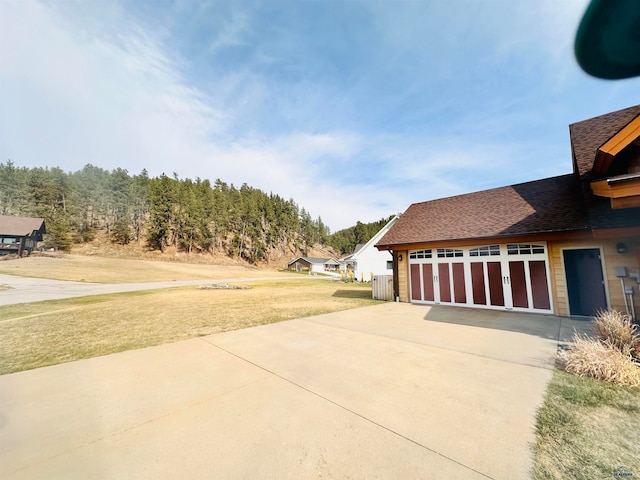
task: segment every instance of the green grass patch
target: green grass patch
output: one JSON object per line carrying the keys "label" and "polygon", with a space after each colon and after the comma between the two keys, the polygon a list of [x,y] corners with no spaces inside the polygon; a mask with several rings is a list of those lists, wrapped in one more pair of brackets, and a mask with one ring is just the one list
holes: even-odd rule
{"label": "green grass patch", "polygon": [[640,458],[638,447],[640,443],[640,388],[620,386],[599,380],[575,376],[556,370],[548,387],[545,400],[536,417],[536,444],[534,448],[534,461],[533,478],[537,480],[548,479],[562,479],[589,480],[603,478],[614,478],[614,470],[621,466],[640,478]]}
{"label": "green grass patch", "polygon": [[4,374],[165,343],[221,332],[381,303],[371,298],[371,289],[319,280],[300,279],[279,281],[247,282],[252,288],[243,290],[204,289],[189,287],[93,296],[0,307],[0,374]]}

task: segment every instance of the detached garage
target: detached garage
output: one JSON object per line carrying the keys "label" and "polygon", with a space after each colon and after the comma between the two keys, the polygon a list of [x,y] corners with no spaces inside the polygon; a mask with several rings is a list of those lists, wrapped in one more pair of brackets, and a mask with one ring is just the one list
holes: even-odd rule
{"label": "detached garage", "polygon": [[[394,260],[395,294],[401,301],[523,311],[578,316],[591,316],[603,308],[640,312],[639,291],[640,261],[640,105],[570,125],[574,172],[565,175],[462,195],[413,204],[407,210],[377,244],[378,249],[391,251]],[[636,291],[633,296],[624,293],[626,289]]]}

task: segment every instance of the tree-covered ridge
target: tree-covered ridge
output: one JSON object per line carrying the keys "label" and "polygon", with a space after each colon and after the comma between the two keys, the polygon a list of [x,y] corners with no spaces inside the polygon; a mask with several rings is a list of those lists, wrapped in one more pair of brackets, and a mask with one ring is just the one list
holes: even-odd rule
{"label": "tree-covered ridge", "polygon": [[329,236],[327,244],[344,255],[351,254],[357,245],[366,243],[368,241],[394,217],[394,214],[387,218],[383,218],[378,221],[364,224],[358,221],[355,226],[340,230]]}
{"label": "tree-covered ridge", "polygon": [[0,164],[0,214],[44,217],[49,234],[47,238],[48,246],[68,251],[72,244],[90,241],[98,231],[105,231],[113,242],[123,244],[133,241],[144,242],[151,248],[162,250],[170,246],[184,252],[206,252],[221,251],[233,257],[239,257],[253,263],[266,260],[269,250],[287,245],[292,251],[303,253],[313,244],[325,244],[330,231],[319,216],[315,221],[304,208],[300,208],[292,199],[287,200],[273,193],[269,194],[244,184],[239,189],[218,179],[212,184],[207,180],[180,179],[177,175],[151,178],[144,169],[139,175],[131,175],[124,169],[119,168],[109,171],[88,164],[80,171],[67,173],[59,168],[35,168],[17,167],[10,161]]}

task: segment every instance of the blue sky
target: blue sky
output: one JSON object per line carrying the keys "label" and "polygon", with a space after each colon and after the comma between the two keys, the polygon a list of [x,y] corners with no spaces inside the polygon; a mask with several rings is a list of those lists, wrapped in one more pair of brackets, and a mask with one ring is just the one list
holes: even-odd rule
{"label": "blue sky", "polygon": [[0,161],[12,160],[17,166],[57,166],[72,172],[89,163],[107,169],[121,167],[136,175],[145,167],[151,175],[178,173],[181,178],[218,178],[238,186],[243,183],[293,199],[335,230],[403,211],[412,203],[571,172],[568,124],[639,103],[640,78],[612,82],[591,78],[580,70],[573,57],[573,40],[586,0],[287,0],[63,1],[0,0]]}

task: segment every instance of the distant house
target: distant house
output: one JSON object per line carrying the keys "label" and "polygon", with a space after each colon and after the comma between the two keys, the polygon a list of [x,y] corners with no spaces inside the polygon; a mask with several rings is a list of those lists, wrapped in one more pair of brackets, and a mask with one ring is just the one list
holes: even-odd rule
{"label": "distant house", "polygon": [[11,216],[0,215],[0,256],[14,254],[20,256],[26,254],[28,255],[36,248],[37,242],[42,241],[43,236],[46,232],[45,223],[43,218],[38,218]]}
{"label": "distant house", "polygon": [[346,270],[354,272],[354,279],[369,281],[372,275],[392,275],[393,271],[393,258],[389,251],[380,251],[375,246],[378,242],[388,231],[395,223],[399,217],[395,216],[384,226],[365,244],[358,244],[352,254],[340,259]]}
{"label": "distant house", "polygon": [[338,272],[340,264],[335,258],[330,258],[300,257],[288,263],[288,270],[299,272],[305,272],[303,271],[318,273],[325,273]]}
{"label": "distant house", "polygon": [[569,125],[573,169],[569,174],[508,186],[413,204],[377,243],[379,249],[393,252],[395,273],[394,294],[405,302],[513,310],[569,316],[592,316],[600,309],[613,308],[631,313],[640,311],[638,291],[640,270],[640,105]]}

